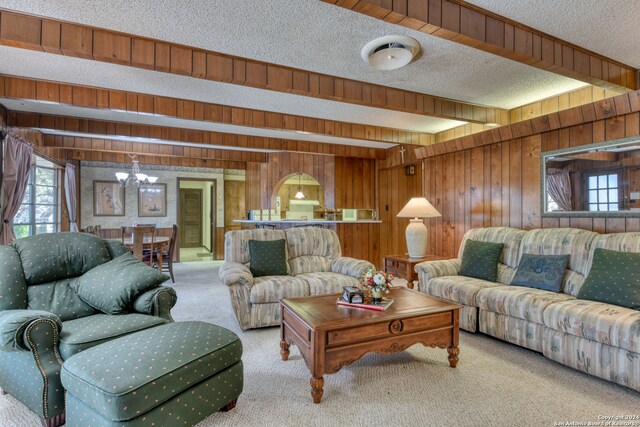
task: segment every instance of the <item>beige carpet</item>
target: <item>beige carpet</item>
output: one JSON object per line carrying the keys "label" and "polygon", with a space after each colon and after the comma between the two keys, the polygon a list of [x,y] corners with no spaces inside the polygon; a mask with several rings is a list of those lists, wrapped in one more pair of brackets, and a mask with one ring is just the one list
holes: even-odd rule
{"label": "beige carpet", "polygon": [[[456,369],[449,368],[445,350],[427,348],[417,345],[404,352],[389,356],[370,355],[332,375],[325,376],[325,393],[321,405],[311,403],[308,369],[294,346],[288,363],[280,360],[278,327],[241,333],[232,315],[228,292],[218,280],[217,271],[220,262],[176,263],[176,286],[180,301],[174,310],[176,320],[203,320],[229,328],[240,336],[244,346],[245,388],[235,409],[227,413],[216,413],[198,426],[373,426],[553,426],[568,422],[598,422],[598,416],[625,415],[640,415],[640,394],[562,366],[536,353],[484,336],[461,332],[461,350],[460,361]],[[38,426],[40,421],[23,406],[9,396],[0,396],[0,426]]]}

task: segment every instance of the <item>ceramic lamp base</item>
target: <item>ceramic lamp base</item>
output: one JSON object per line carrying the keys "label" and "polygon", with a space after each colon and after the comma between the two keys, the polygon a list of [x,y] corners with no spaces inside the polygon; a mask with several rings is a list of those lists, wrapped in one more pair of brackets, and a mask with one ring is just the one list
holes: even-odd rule
{"label": "ceramic lamp base", "polygon": [[410,222],[406,229],[406,238],[409,257],[414,258],[423,258],[426,254],[428,232],[427,228],[422,219],[415,218],[410,220]]}

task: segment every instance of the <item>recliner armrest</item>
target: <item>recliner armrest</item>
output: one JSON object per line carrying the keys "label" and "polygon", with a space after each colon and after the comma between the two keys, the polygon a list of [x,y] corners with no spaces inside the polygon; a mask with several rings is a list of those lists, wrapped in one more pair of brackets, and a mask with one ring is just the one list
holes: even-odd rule
{"label": "recliner armrest", "polygon": [[339,257],[332,260],[331,265],[331,271],[337,273],[347,275],[358,279],[369,269],[375,269],[374,265],[367,261],[356,259],[349,257]]}
{"label": "recliner armrest", "polygon": [[415,270],[419,275],[427,280],[437,277],[458,275],[461,267],[461,260],[456,258],[448,260],[443,260],[427,261],[416,265]]}
{"label": "recliner armrest", "polygon": [[236,283],[239,283],[251,288],[255,279],[249,268],[243,264],[235,262],[226,262],[219,268],[219,275],[222,281],[225,285],[230,286]]}
{"label": "recliner armrest", "polygon": [[171,321],[173,320],[171,316],[170,311],[175,305],[177,301],[177,295],[174,289],[168,286],[160,286],[140,294],[133,302],[132,307],[135,312],[156,316]]}
{"label": "recliner armrest", "polygon": [[5,310],[0,312],[0,351],[30,351],[30,345],[25,338],[25,333],[28,327],[36,322],[41,321],[53,322],[59,333],[62,328],[62,323],[59,317],[52,313],[44,311],[23,309],[21,310]]}

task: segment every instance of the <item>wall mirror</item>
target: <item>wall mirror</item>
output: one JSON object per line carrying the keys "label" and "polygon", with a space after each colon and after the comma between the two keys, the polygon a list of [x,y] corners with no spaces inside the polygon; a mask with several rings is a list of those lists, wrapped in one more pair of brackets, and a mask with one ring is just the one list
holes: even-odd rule
{"label": "wall mirror", "polygon": [[543,216],[552,217],[568,216],[577,217],[584,216],[607,217],[640,217],[640,137],[634,137],[545,152],[541,153],[541,203]]}

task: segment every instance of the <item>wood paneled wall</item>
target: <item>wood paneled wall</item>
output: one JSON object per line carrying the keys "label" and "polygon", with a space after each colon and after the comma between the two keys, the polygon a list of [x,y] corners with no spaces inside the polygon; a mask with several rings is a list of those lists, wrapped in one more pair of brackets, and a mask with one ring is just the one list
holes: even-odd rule
{"label": "wood paneled wall", "polygon": [[[372,160],[338,157],[335,161],[335,208],[357,208],[361,209],[376,208],[376,162]],[[336,231],[341,241],[343,256],[367,260],[380,267],[380,224],[337,224]],[[331,207],[326,199],[326,206]]]}
{"label": "wood paneled wall", "polygon": [[[324,190],[325,208],[376,208],[376,161],[372,159],[327,156],[297,153],[269,154],[268,162],[264,164],[247,163],[245,179],[245,209],[262,209],[273,208],[272,201],[277,184],[283,182],[289,175],[301,172],[314,177]],[[368,260],[377,265],[380,265],[380,247],[379,243],[380,229],[379,224],[337,224],[336,230],[341,242],[343,255]]]}
{"label": "wood paneled wall", "polygon": [[380,169],[379,174],[379,216],[382,221],[380,228],[380,256],[403,254],[407,252],[405,233],[406,228],[409,223],[409,218],[396,218],[397,214],[412,197],[419,197],[423,195],[422,184],[422,162],[416,166],[415,175],[407,175],[404,167],[398,167],[387,169]]}
{"label": "wood paneled wall", "polygon": [[442,214],[442,218],[429,220],[430,244],[437,255],[456,256],[463,233],[474,227],[507,226],[526,229],[556,227],[575,227],[601,232],[640,231],[640,218],[542,218],[540,203],[540,153],[545,151],[640,135],[640,113],[634,112],[581,123],[523,137],[509,139],[496,143],[425,158],[425,192],[427,197]]}
{"label": "wood paneled wall", "polygon": [[[325,207],[341,207],[335,205],[335,162],[338,157],[299,153],[275,153],[268,155],[268,163],[260,163],[260,176],[259,180],[260,198],[260,206],[248,205],[248,209],[261,209],[275,208],[276,187],[280,187],[287,178],[293,174],[300,173],[308,174],[318,181],[324,191]],[[255,181],[250,181],[248,175],[246,179],[247,191],[254,191],[248,188],[255,185]]]}
{"label": "wood paneled wall", "polygon": [[239,224],[232,221],[235,219],[246,219],[245,196],[246,192],[245,187],[245,181],[238,181],[224,180],[224,199],[225,203],[224,207],[225,223],[225,230],[232,230],[241,228]]}

